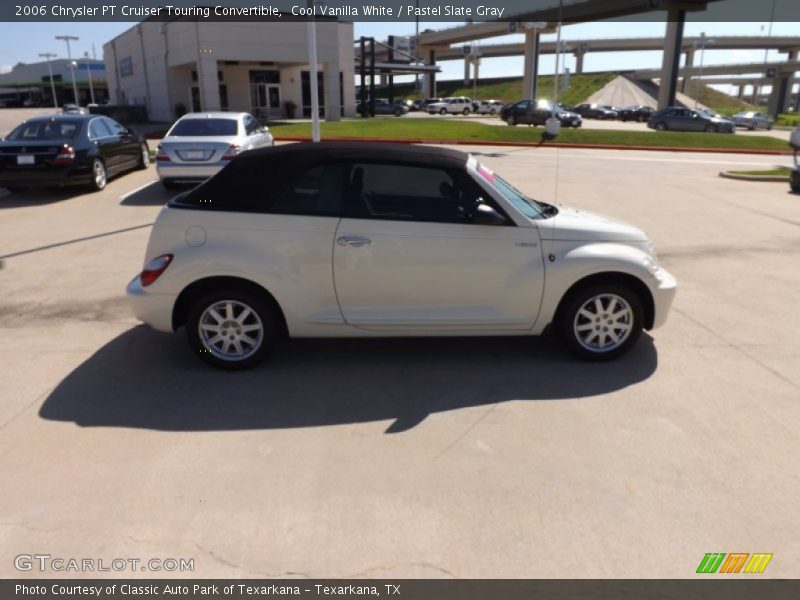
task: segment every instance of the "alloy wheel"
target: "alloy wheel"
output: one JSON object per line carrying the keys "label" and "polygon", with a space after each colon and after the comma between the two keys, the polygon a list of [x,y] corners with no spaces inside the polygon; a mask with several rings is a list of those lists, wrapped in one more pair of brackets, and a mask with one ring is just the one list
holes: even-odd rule
{"label": "alloy wheel", "polygon": [[575,338],[582,347],[590,351],[600,353],[609,352],[618,348],[627,340],[633,330],[634,322],[634,314],[631,306],[624,298],[619,295],[611,293],[602,293],[589,298],[578,310],[573,321],[573,331]]}
{"label": "alloy wheel", "polygon": [[204,310],[200,317],[198,324],[198,333],[204,349],[219,359],[226,361],[239,361],[247,359],[258,351],[264,339],[264,326],[258,314],[253,308],[238,300],[222,300],[213,303]]}

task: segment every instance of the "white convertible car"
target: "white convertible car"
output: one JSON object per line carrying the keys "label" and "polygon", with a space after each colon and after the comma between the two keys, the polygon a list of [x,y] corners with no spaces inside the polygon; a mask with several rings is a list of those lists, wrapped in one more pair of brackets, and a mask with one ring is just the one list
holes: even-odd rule
{"label": "white convertible car", "polygon": [[170,332],[185,326],[190,346],[198,356],[218,368],[247,368],[264,358],[279,336],[310,337],[540,335],[551,323],[574,354],[586,359],[613,359],[633,347],[642,330],[659,327],[665,320],[676,291],[676,280],[659,265],[648,237],[635,227],[583,211],[558,207],[527,197],[468,154],[444,148],[352,142],[288,145],[245,152],[205,183],[172,199],[161,211],[152,230],[142,272],[131,281],[126,291],[135,315],[159,331]]}

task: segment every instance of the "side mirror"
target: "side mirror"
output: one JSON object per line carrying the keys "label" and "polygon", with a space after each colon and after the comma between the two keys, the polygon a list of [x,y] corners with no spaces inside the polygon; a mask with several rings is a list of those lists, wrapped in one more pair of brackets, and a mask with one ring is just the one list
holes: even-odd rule
{"label": "side mirror", "polygon": [[131,128],[127,128],[123,131],[122,135],[126,137],[132,137],[134,134],[134,130]]}
{"label": "side mirror", "polygon": [[473,215],[473,224],[482,225],[505,225],[507,222],[506,218],[504,217],[493,208],[483,202],[479,201]]}

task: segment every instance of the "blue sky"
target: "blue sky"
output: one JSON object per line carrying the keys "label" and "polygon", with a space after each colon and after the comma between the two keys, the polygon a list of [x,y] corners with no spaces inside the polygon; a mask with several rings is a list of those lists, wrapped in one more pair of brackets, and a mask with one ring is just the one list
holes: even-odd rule
{"label": "blue sky", "polygon": [[[66,58],[65,42],[56,41],[53,36],[66,34],[79,36],[80,40],[72,44],[73,56],[81,56],[88,51],[91,56],[93,42],[99,58],[102,58],[102,44],[128,28],[134,23],[0,23],[0,72],[5,72],[18,62],[34,62],[40,60],[37,54],[50,51]],[[567,40],[578,39],[662,36],[665,30],[665,22],[594,22],[563,27],[562,37]],[[590,53],[585,57],[584,70],[591,71],[659,67],[661,63],[661,52],[637,52],[633,53]],[[715,23],[691,22],[686,24],[685,35],[699,35],[704,30],[708,36],[766,34],[769,28],[768,22],[738,23]],[[414,23],[355,23],[355,36],[368,35],[384,41],[390,34],[400,35],[414,33]],[[764,51],[729,51],[713,50],[713,45],[705,52],[705,65],[764,61]],[[517,76],[522,70],[522,57],[483,59],[481,67],[481,77]],[[463,76],[463,62],[449,61],[441,64],[443,71],[439,79],[455,79]],[[800,23],[775,22],[772,27],[772,35],[800,35]],[[554,67],[554,56],[542,56],[541,68],[542,74],[551,73]],[[484,40],[484,44],[512,41],[521,41],[522,37],[518,35]],[[454,25],[451,23],[435,23],[425,22],[422,27],[437,28]],[[786,55],[770,52],[768,60],[777,60]],[[565,65],[574,71],[574,60],[570,54]],[[555,36],[543,36],[548,40]]]}

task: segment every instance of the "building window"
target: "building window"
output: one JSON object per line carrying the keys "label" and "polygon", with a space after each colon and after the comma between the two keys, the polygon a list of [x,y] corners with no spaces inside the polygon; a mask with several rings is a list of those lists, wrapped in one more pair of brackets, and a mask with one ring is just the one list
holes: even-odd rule
{"label": "building window", "polygon": [[280,71],[276,70],[250,70],[249,75],[251,84],[255,83],[280,84]]}
{"label": "building window", "polygon": [[198,80],[198,73],[196,70],[192,70],[191,73],[191,78],[192,82],[197,82]]}
{"label": "building window", "polygon": [[133,74],[133,66],[132,57],[128,57],[119,60],[119,69],[120,77],[124,77],[129,76]]}

